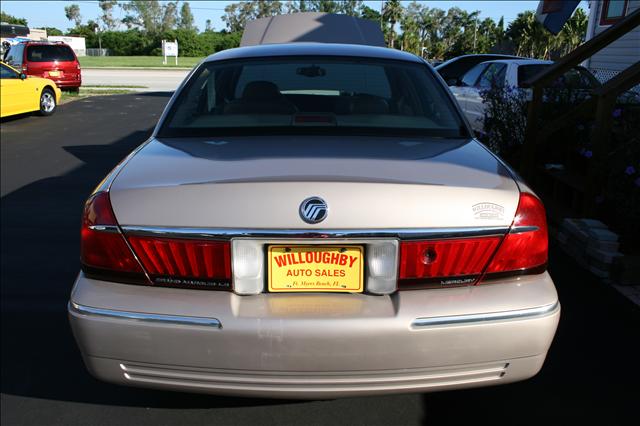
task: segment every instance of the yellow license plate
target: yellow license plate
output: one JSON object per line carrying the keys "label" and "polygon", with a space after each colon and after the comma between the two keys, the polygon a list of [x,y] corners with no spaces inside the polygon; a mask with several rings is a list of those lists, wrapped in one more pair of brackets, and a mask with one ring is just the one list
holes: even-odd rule
{"label": "yellow license plate", "polygon": [[60,72],[58,71],[49,71],[49,76],[53,77],[57,77],[60,76]]}
{"label": "yellow license plate", "polygon": [[363,246],[322,245],[312,246],[282,245],[273,245],[268,247],[268,287],[270,292],[350,292],[354,293],[363,291]]}

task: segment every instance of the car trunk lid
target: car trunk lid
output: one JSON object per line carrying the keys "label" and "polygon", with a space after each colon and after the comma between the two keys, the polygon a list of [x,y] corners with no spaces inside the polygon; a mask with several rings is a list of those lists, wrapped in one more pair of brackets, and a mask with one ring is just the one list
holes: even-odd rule
{"label": "car trunk lid", "polygon": [[[210,139],[173,139],[153,140],[140,150],[121,171],[111,186],[111,199],[118,222],[122,225],[170,227],[278,229],[346,229],[427,228],[506,226],[511,224],[517,207],[519,195],[518,187],[504,166],[475,140],[396,137],[248,136]],[[329,214],[323,222],[314,225],[304,222],[299,215],[300,204],[310,196],[319,196],[328,203]]]}

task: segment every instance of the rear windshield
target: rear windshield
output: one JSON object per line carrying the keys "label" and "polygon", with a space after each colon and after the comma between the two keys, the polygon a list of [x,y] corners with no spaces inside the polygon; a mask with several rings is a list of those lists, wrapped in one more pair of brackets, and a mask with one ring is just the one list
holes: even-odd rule
{"label": "rear windshield", "polygon": [[74,61],[75,57],[72,50],[68,46],[60,45],[32,45],[27,47],[27,60],[33,62]]}
{"label": "rear windshield", "polygon": [[168,137],[211,135],[262,131],[276,133],[282,131],[302,132],[311,128],[322,128],[324,132],[359,132],[364,131],[398,133],[404,131],[433,136],[456,137],[466,135],[466,131],[444,87],[434,77],[425,65],[406,62],[348,58],[302,58],[268,59],[260,58],[242,61],[212,62],[202,64],[179,95],[157,136]]}
{"label": "rear windshield", "polygon": [[[596,78],[587,70],[581,67],[575,67],[556,80],[552,86],[573,89],[592,89],[599,86],[600,84]],[[518,67],[518,86],[521,87],[523,83],[550,66],[550,64],[537,64],[533,65],[522,65]]]}

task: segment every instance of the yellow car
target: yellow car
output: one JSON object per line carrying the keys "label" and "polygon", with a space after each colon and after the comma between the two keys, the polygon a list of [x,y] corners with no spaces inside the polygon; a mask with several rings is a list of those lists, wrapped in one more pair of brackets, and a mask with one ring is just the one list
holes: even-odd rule
{"label": "yellow car", "polygon": [[54,113],[61,96],[61,92],[53,81],[44,78],[34,77],[28,77],[4,63],[0,63],[1,70],[0,83],[0,117],[4,117],[17,114],[38,111],[40,115],[47,116]]}

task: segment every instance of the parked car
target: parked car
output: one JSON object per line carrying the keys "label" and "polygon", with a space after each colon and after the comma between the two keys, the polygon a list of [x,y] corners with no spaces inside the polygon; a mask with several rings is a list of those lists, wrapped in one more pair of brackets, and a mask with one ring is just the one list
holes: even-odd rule
{"label": "parked car", "polygon": [[48,79],[33,77],[28,77],[24,74],[19,72],[6,64],[0,62],[0,117],[4,117],[29,112],[38,111],[40,115],[46,116],[54,113],[61,96],[60,89],[57,88],[54,82]]}
{"label": "parked car", "polygon": [[69,45],[61,42],[23,42],[13,45],[5,54],[4,58],[5,62],[26,75],[46,78],[54,81],[58,87],[64,90],[77,91],[81,85],[82,81],[81,72],[81,67],[76,55]]}
{"label": "parked car", "polygon": [[[549,61],[525,59],[526,60],[502,60],[488,61],[477,65],[465,74],[458,85],[451,86],[450,89],[475,131],[482,131],[485,112],[485,106],[480,92],[490,89],[492,85],[517,91],[523,90],[523,83],[554,63]],[[569,89],[582,91],[585,96],[592,90],[600,85],[597,79],[586,69],[582,67],[575,67],[556,82],[555,87],[567,88]]]}
{"label": "parked car", "polygon": [[104,179],[85,203],[81,233],[81,270],[73,287],[68,308],[70,323],[88,370],[97,378],[125,385],[219,394],[290,398],[330,398],[354,395],[431,391],[510,383],[536,375],[543,363],[558,324],[560,305],[547,265],[547,226],[543,203],[512,171],[475,139],[447,87],[424,60],[408,53],[379,47],[308,42],[245,47],[218,52],[200,63],[172,97],[151,136]]}
{"label": "parked car", "polygon": [[436,71],[440,74],[449,87],[458,84],[464,75],[472,68],[478,64],[486,61],[506,59],[527,59],[516,56],[499,54],[471,54],[469,55],[464,55],[453,58],[445,62],[435,66]]}

